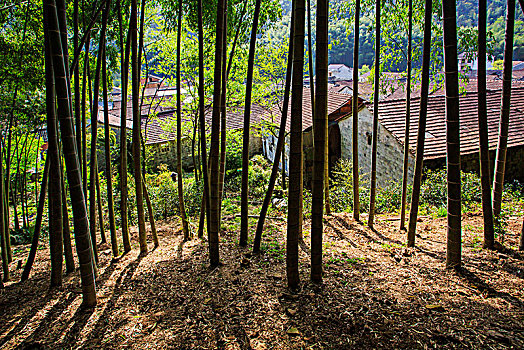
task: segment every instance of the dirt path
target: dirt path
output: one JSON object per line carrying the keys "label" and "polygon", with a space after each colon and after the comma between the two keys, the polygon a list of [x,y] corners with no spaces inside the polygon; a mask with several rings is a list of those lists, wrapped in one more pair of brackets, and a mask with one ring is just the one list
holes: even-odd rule
{"label": "dirt path", "polygon": [[[254,257],[236,246],[237,234],[227,231],[221,238],[221,258],[225,265],[213,270],[208,269],[206,243],[195,240],[183,244],[174,224],[164,223],[160,228],[161,247],[140,258],[136,240],[132,252],[117,261],[112,261],[109,247],[102,245],[98,285],[99,306],[91,310],[80,310],[81,295],[78,273],[65,278],[63,288],[48,290],[49,268],[48,249],[39,250],[33,275],[24,284],[10,283],[0,294],[0,348],[52,349],[119,348],[142,349],[290,349],[445,348],[524,348],[524,255],[510,251],[503,253],[481,250],[481,216],[464,216],[464,270],[459,274],[444,269],[446,219],[424,219],[418,225],[417,248],[410,250],[403,247],[404,235],[397,230],[398,222],[380,217],[375,232],[353,221],[348,214],[338,214],[327,219],[324,241],[325,282],[321,288],[309,284],[308,225],[304,226],[305,242],[301,251],[301,268],[302,290],[296,296],[287,291],[285,276],[285,222],[269,220],[261,257]],[[504,243],[511,248],[516,245],[521,220],[513,217]],[[11,266],[15,279],[19,278],[21,270],[16,270],[17,261],[24,259],[27,253],[21,249]]]}

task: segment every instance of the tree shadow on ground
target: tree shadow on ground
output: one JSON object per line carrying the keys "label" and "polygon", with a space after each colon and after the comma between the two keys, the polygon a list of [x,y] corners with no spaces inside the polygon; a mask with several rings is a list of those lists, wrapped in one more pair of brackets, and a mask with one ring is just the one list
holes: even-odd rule
{"label": "tree shadow on ground", "polygon": [[505,292],[498,291],[491,286],[485,281],[481,279],[478,275],[464,267],[457,271],[458,276],[464,281],[472,287],[478,290],[488,298],[492,298],[496,297],[501,298],[505,300],[513,305],[518,308],[524,308],[524,302],[521,300]]}
{"label": "tree shadow on ground", "polygon": [[[320,286],[309,283],[309,255],[300,250],[300,265],[301,289],[295,294],[287,289],[284,258],[268,249],[255,258],[236,245],[237,232],[224,232],[221,236],[220,252],[223,265],[210,270],[206,241],[195,240],[183,243],[182,237],[173,235],[161,237],[161,247],[146,256],[139,256],[135,251],[116,263],[104,265],[99,281],[99,304],[94,312],[78,310],[61,327],[56,316],[45,317],[45,324],[57,329],[44,335],[44,321],[39,327],[40,337],[34,337],[35,343],[57,345],[63,348],[112,348],[243,349],[260,348],[291,349],[310,348],[351,349],[374,348],[500,348],[502,343],[520,349],[524,344],[521,320],[515,310],[523,310],[522,300],[500,289],[500,284],[485,281],[476,266],[466,246],[466,269],[457,275],[443,269],[445,233],[436,238],[438,245],[418,241],[420,254],[403,256],[398,261],[390,254],[401,250],[399,232],[377,225],[376,232],[352,221],[332,219],[325,225],[334,231],[325,235],[324,283]],[[285,247],[284,234],[275,231],[264,238],[269,245]],[[496,324],[503,324],[510,330],[501,337],[492,332]],[[67,308],[65,299],[56,309]],[[509,304],[501,308],[498,298]],[[481,251],[479,261],[489,252]],[[354,245],[345,243],[350,236]]]}

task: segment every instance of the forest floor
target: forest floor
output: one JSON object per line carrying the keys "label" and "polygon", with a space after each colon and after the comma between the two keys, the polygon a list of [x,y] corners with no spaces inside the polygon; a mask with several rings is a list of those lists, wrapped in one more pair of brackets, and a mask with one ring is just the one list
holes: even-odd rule
{"label": "forest floor", "polygon": [[[324,251],[325,275],[322,287],[309,283],[309,221],[305,223],[300,255],[301,290],[295,295],[286,288],[285,261],[285,220],[268,220],[262,255],[254,256],[237,245],[236,217],[224,218],[225,233],[221,237],[221,257],[223,265],[215,269],[209,269],[206,242],[197,239],[184,243],[177,223],[159,222],[160,247],[139,257],[135,231],[132,252],[113,261],[109,245],[101,245],[97,306],[93,309],[82,309],[78,272],[65,277],[62,288],[49,289],[49,252],[47,247],[39,250],[31,278],[24,283],[10,282],[0,293],[0,348],[39,349],[127,348],[134,349],[338,349],[399,348],[475,348],[479,349],[524,348],[524,254],[515,251],[522,218],[510,218],[503,251],[482,250],[482,218],[480,214],[468,214],[463,217],[463,268],[461,272],[445,270],[446,219],[425,217],[418,223],[417,248],[404,248],[404,234],[398,230],[398,220],[391,216],[380,216],[373,230],[353,220],[351,214],[343,213],[325,217]],[[20,276],[19,261],[25,261],[28,246],[17,246],[11,267],[16,281]]]}

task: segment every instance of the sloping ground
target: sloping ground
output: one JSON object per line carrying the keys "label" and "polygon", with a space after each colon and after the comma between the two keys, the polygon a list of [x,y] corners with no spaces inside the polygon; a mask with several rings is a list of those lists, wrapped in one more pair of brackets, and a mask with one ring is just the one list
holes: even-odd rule
{"label": "sloping ground", "polygon": [[[481,250],[481,217],[477,215],[464,216],[464,271],[459,274],[444,269],[446,220],[425,218],[418,225],[417,249],[403,249],[404,238],[397,229],[398,222],[386,217],[379,218],[375,232],[353,221],[348,213],[327,217],[324,242],[325,282],[321,288],[308,283],[309,261],[307,250],[309,226],[304,227],[305,241],[301,254],[302,291],[295,295],[286,290],[285,269],[285,222],[276,220],[268,222],[263,255],[257,258],[236,247],[236,233],[229,232],[221,238],[222,267],[212,270],[208,268],[206,244],[196,239],[183,245],[175,224],[163,223],[160,229],[161,247],[140,258],[135,240],[133,252],[117,261],[111,261],[109,248],[102,246],[98,285],[99,304],[94,310],[80,310],[81,296],[77,274],[67,277],[62,288],[48,291],[48,249],[39,250],[36,267],[30,280],[22,284],[12,283],[0,292],[0,348],[64,349],[95,348],[166,349],[289,349],[446,348],[524,348],[524,256],[511,250],[503,253]],[[512,218],[505,240],[506,246],[515,248],[522,218]],[[18,252],[11,267],[15,269],[18,260],[25,258],[26,253]],[[231,218],[223,227],[233,227]]]}

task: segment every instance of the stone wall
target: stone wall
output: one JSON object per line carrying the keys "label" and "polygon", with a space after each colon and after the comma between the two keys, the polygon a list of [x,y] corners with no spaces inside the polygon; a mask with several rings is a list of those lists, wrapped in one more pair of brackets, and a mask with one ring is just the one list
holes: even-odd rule
{"label": "stone wall", "polygon": [[[176,171],[176,164],[177,160],[176,145],[176,141],[170,141],[168,142],[155,144],[146,146],[151,158],[148,163],[155,168],[162,164],[166,164],[171,171]],[[184,138],[182,141],[182,165],[185,170],[190,170],[194,168],[192,153],[192,144],[190,138]],[[256,154],[262,154],[262,138],[257,135],[250,135],[250,157]],[[195,157],[198,157],[198,146],[195,144]]]}
{"label": "stone wall", "polygon": [[[506,158],[505,175],[505,181],[512,181],[517,180],[520,182],[524,183],[524,146],[508,147]],[[473,172],[479,174],[479,156],[478,152],[464,155],[461,156],[461,170],[467,172]],[[431,170],[442,168],[446,166],[446,157],[435,159],[425,160],[424,164],[425,168],[433,169]],[[494,167],[496,154],[496,150],[490,150],[490,158],[491,176],[493,176]]]}
{"label": "stone wall", "polygon": [[[166,164],[171,171],[176,171],[177,154],[176,145],[176,140],[159,143],[146,145],[147,165],[156,170],[161,164]],[[190,139],[186,137],[182,139],[182,165],[185,171],[192,170],[194,167],[192,153],[192,143]],[[251,133],[250,138],[250,157],[256,154],[262,154],[262,137],[257,133]],[[98,159],[98,165],[99,171],[105,171],[105,155],[103,147],[99,147],[97,155]],[[116,137],[116,144],[119,145],[120,139],[120,128],[112,128],[113,131]],[[198,157],[198,146],[195,144],[195,157]],[[100,136],[104,132],[103,128],[99,128],[98,132]],[[128,135],[130,135],[132,131],[128,129]],[[88,161],[89,159],[89,149],[88,151]],[[131,152],[131,148],[127,151]]]}
{"label": "stone wall", "polygon": [[[396,138],[393,134],[383,127],[379,122],[377,153],[377,187],[385,187],[391,181],[401,183],[403,175],[403,145]],[[373,116],[366,107],[359,112],[359,134],[358,138],[359,152],[358,151],[360,173],[368,180],[371,172],[372,129]],[[339,122],[341,137],[341,150],[343,159],[352,159],[352,115],[350,117]],[[409,158],[408,180],[412,182],[415,161],[414,155],[410,153]]]}

